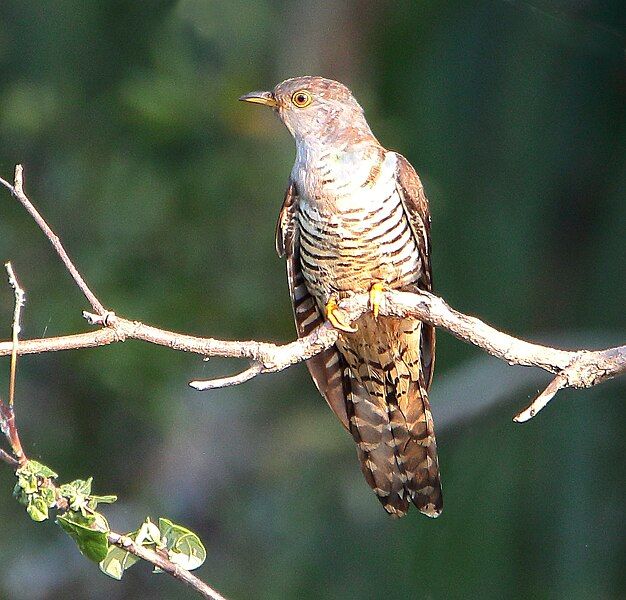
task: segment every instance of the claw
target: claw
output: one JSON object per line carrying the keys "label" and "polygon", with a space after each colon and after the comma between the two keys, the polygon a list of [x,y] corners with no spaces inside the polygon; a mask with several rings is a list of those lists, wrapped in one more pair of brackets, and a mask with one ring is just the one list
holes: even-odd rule
{"label": "claw", "polygon": [[335,298],[331,297],[326,306],[326,317],[336,329],[349,333],[355,333],[358,329],[352,326],[347,320],[344,312],[339,308]]}
{"label": "claw", "polygon": [[374,318],[377,319],[378,317],[380,305],[384,299],[383,294],[385,289],[383,283],[377,282],[371,286],[369,294],[369,301],[370,307],[373,312]]}

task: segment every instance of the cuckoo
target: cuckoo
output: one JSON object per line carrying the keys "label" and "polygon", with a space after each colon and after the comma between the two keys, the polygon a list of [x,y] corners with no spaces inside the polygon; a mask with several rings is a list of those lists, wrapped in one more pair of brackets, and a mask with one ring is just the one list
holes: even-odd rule
{"label": "cuckoo", "polygon": [[[296,155],[276,229],[276,248],[279,256],[286,257],[288,280],[298,336],[305,336],[327,319],[340,331],[335,346],[307,361],[313,381],[340,421],[355,439],[362,472],[387,512],[399,517],[407,513],[411,501],[430,518],[440,515],[443,506],[434,428],[428,397],[434,366],[435,328],[416,320],[378,315],[383,290],[432,290],[430,255],[430,218],[428,202],[416,171],[402,155],[383,148],[371,131],[360,106],[346,85],[320,77],[298,77],[281,82],[272,91],[252,92],[239,99],[272,107],[295,139]],[[356,293],[369,293],[371,309],[352,324],[339,306],[339,300]]]}

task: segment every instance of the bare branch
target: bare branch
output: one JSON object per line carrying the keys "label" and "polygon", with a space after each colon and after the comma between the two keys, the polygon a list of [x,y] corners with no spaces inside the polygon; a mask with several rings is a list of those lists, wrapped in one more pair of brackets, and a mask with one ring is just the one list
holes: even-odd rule
{"label": "bare branch", "polygon": [[[135,339],[181,351],[212,357],[223,357],[247,359],[262,365],[261,373],[276,372],[314,356],[335,343],[338,333],[329,324],[325,324],[312,331],[308,336],[283,345],[254,341],[232,341],[209,338],[200,338],[160,329],[116,316],[114,321],[107,327],[91,332],[67,336],[26,340],[21,341],[18,350],[18,354],[33,354],[102,346],[131,339]],[[13,345],[9,342],[0,342],[0,356],[10,355]]]}
{"label": "bare branch", "polygon": [[[626,345],[595,351],[584,350],[568,351],[532,343],[514,337],[494,328],[475,317],[463,314],[450,307],[444,300],[425,291],[416,293],[386,292],[379,312],[388,316],[413,317],[447,330],[461,340],[476,345],[490,354],[512,365],[531,366],[538,367],[558,375],[529,407],[514,417],[515,422],[525,422],[537,414],[554,396],[559,390],[567,387],[586,388],[626,373]],[[343,309],[351,312],[351,316],[362,313],[367,305],[367,296],[355,297],[340,303]]]}
{"label": "bare branch", "polygon": [[238,385],[246,382],[263,372],[263,365],[255,361],[250,367],[242,372],[232,376],[217,379],[207,380],[198,380],[190,382],[189,385],[198,390],[202,391]]}
{"label": "bare branch", "polygon": [[23,185],[23,166],[18,164],[15,169],[15,178],[14,185],[9,184],[6,180],[0,178],[0,184],[4,185],[22,205],[32,217],[43,232],[52,245],[77,285],[89,302],[95,312],[102,315],[107,312],[101,303],[90,289],[77,269],[74,265],[59,239],[46,222],[28,198],[24,192]]}
{"label": "bare branch", "polygon": [[[14,312],[12,328],[11,357],[9,391],[9,401],[6,405],[0,398],[0,428],[9,442],[18,467],[26,463],[27,458],[23,450],[15,421],[14,404],[17,363],[21,310],[25,303],[25,294],[18,282],[10,263],[5,263],[9,279],[9,283],[14,290]],[[1,459],[10,464],[12,457],[7,453],[3,451]]]}
{"label": "bare branch", "polygon": [[517,414],[513,419],[514,421],[519,423],[528,421],[532,418],[550,402],[557,392],[567,386],[567,377],[561,372],[555,376],[549,384],[539,396],[525,409]]}
{"label": "bare branch", "polygon": [[17,354],[19,334],[21,330],[20,324],[21,310],[25,303],[25,294],[23,290],[20,286],[14,273],[11,263],[7,262],[5,265],[9,279],[9,283],[14,290],[15,299],[14,306],[14,313],[12,325],[12,348],[10,372],[9,391],[9,406],[12,407],[14,402],[16,373],[17,365]]}
{"label": "bare branch", "polygon": [[[460,339],[475,345],[512,365],[535,366],[560,375],[558,389],[550,386],[529,408],[514,419],[518,422],[522,422],[538,413],[558,390],[564,387],[586,388],[595,385],[626,372],[626,346],[596,351],[581,350],[569,351],[531,343],[499,331],[480,320],[452,309],[440,298],[428,293],[385,292],[379,314],[386,316],[413,317],[445,329]],[[209,389],[242,383],[261,373],[276,372],[316,355],[336,342],[339,333],[328,323],[323,324],[304,337],[284,345],[279,345],[255,341],[229,341],[195,337],[155,328],[136,321],[131,321],[108,313],[108,327],[93,332],[53,338],[20,341],[19,354],[27,354],[101,346],[129,339],[135,339],[205,356],[241,358],[253,361],[253,366],[241,374],[212,382],[191,382],[196,389]],[[341,306],[354,322],[368,307],[369,295],[356,295],[341,302]],[[10,354],[13,346],[10,342],[0,343],[0,356]]]}

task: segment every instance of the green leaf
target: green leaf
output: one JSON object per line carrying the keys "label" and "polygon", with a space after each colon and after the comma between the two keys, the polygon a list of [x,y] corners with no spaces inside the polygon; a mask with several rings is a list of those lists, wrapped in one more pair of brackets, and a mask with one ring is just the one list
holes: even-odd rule
{"label": "green leaf", "polygon": [[75,480],[71,482],[60,485],[59,487],[61,494],[69,499],[79,496],[89,496],[91,489],[92,477],[87,480]]}
{"label": "green leaf", "polygon": [[56,505],[56,494],[54,488],[48,487],[40,487],[39,494],[41,498],[47,505],[50,509]]}
{"label": "green leaf", "polygon": [[19,503],[20,503],[26,506],[28,503],[28,498],[26,494],[23,490],[19,483],[16,483],[16,484],[13,491],[13,495]]}
{"label": "green leaf", "polygon": [[189,530],[168,520],[169,519],[159,518],[159,529],[161,533],[161,537],[167,547],[171,561],[176,564],[188,570],[192,570],[202,565],[206,558],[206,551],[202,543],[197,535]]}
{"label": "green leaf", "polygon": [[115,495],[106,495],[102,496],[90,495],[90,506],[92,502],[93,504],[92,508],[96,507],[98,503],[111,504],[117,501],[118,497]]}
{"label": "green leaf", "polygon": [[148,517],[141,526],[135,537],[136,543],[146,546],[152,545],[159,546],[163,546],[161,542],[161,534],[159,529]]}
{"label": "green leaf", "polygon": [[32,494],[38,491],[38,481],[37,476],[32,474],[28,474],[24,473],[18,477],[18,484],[26,494]]}
{"label": "green leaf", "polygon": [[39,496],[33,495],[29,498],[26,510],[29,515],[33,521],[40,522],[48,519],[49,515],[48,510],[48,506],[44,500]]}
{"label": "green leaf", "polygon": [[71,511],[79,511],[85,515],[89,512],[97,508],[98,503],[112,503],[117,500],[117,496],[112,495],[98,496],[91,494],[93,478],[91,477],[86,480],[76,480],[59,486],[60,494],[68,500]]}
{"label": "green leaf", "polygon": [[108,550],[106,557],[100,562],[99,566],[102,572],[115,579],[119,580],[122,578],[124,571],[141,559],[117,546],[111,545]]}
{"label": "green leaf", "polygon": [[72,482],[76,488],[78,493],[88,496],[91,494],[92,483],[93,481],[93,477],[90,477],[86,480],[76,480]]}
{"label": "green leaf", "polygon": [[34,460],[29,460],[25,465],[16,471],[18,477],[23,474],[27,475],[31,474],[37,477],[46,478],[57,478],[58,476],[55,472],[45,465]]}
{"label": "green leaf", "polygon": [[101,562],[106,558],[109,548],[108,539],[109,527],[105,518],[98,513],[85,517],[79,512],[68,512],[57,517],[57,522],[64,530],[76,543],[82,554],[95,562]]}

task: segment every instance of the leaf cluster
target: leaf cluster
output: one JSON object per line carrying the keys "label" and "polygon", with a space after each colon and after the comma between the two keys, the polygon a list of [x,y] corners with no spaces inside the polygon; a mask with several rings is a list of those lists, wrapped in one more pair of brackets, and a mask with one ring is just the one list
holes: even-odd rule
{"label": "leaf cluster", "polygon": [[[105,574],[120,580],[124,572],[140,559],[127,550],[111,543],[108,538],[112,532],[107,519],[97,509],[99,504],[111,504],[118,499],[113,495],[98,496],[92,493],[93,478],[79,479],[63,484],[56,484],[57,473],[45,465],[31,459],[16,471],[17,482],[13,494],[34,521],[41,522],[49,518],[51,509],[57,509],[56,522],[76,543],[81,553],[91,560],[100,564],[100,568]],[[138,529],[121,537],[121,541],[130,540],[138,545],[150,548],[166,557],[176,565],[187,570],[192,570],[202,565],[206,557],[206,551],[198,536],[189,530],[164,518],[158,518],[158,526],[147,518]],[[161,572],[156,566],[153,572]]]}
{"label": "leaf cluster", "polygon": [[[158,518],[158,526],[147,517],[138,530],[128,533],[124,537],[129,538],[137,544],[150,548],[158,552],[165,552],[171,562],[187,570],[192,570],[202,565],[206,557],[206,551],[198,536],[189,530],[164,518]],[[105,558],[100,563],[101,570],[108,575],[116,579],[121,579],[124,572],[140,559],[126,550],[115,545],[111,545]],[[158,573],[162,570],[155,566],[153,573]]]}

